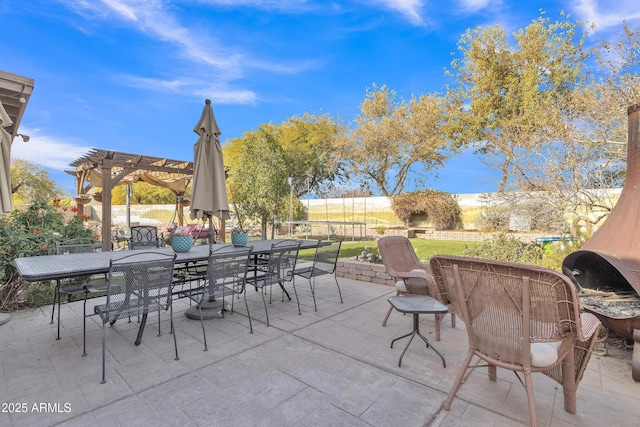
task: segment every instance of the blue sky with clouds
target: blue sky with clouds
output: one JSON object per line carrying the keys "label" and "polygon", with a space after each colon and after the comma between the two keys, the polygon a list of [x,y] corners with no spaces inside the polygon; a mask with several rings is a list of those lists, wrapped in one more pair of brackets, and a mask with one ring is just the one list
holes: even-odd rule
{"label": "blue sky with clouds", "polygon": [[[31,141],[14,140],[12,155],[43,165],[60,186],[73,193],[73,178],[63,173],[70,163],[92,147],[191,161],[196,135],[192,130],[200,116],[205,98],[211,99],[224,142],[268,122],[277,123],[305,113],[330,114],[347,124],[356,117],[368,86],[385,84],[407,99],[416,94],[441,91],[446,82],[443,71],[448,66],[458,40],[467,28],[497,24],[512,32],[524,27],[543,11],[554,20],[562,10],[579,20],[594,22],[598,28],[591,39],[607,38],[620,31],[623,19],[637,27],[640,11],[637,0],[583,0],[549,1],[491,0],[340,0],[3,0],[0,4],[2,70],[33,78],[36,84],[20,130],[31,136]],[[490,174],[470,152],[449,161],[436,177],[427,181],[430,188],[457,193],[492,191],[496,186]]]}

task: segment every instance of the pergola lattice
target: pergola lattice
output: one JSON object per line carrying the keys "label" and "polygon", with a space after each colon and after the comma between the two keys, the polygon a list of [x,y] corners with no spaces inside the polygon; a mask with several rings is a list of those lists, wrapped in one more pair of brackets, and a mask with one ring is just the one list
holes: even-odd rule
{"label": "pergola lattice", "polygon": [[[102,191],[102,237],[104,250],[111,250],[111,191],[115,186],[138,182],[144,182],[169,189],[178,197],[184,196],[187,187],[193,177],[193,162],[133,154],[100,149],[92,149],[88,153],[69,164],[76,170],[66,172],[76,177],[76,200],[81,202],[91,188],[101,187]],[[182,205],[177,203],[179,224],[183,224],[183,216]]]}

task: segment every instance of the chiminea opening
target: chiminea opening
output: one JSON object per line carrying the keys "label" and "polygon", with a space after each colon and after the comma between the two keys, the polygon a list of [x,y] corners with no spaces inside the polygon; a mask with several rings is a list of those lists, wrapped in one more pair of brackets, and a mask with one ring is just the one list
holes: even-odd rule
{"label": "chiminea opening", "polygon": [[628,294],[636,292],[629,282],[614,265],[609,262],[606,257],[594,251],[579,250],[566,257],[563,263],[563,273],[571,278],[573,282],[577,285],[578,291],[582,289],[590,289],[607,293],[612,292]]}

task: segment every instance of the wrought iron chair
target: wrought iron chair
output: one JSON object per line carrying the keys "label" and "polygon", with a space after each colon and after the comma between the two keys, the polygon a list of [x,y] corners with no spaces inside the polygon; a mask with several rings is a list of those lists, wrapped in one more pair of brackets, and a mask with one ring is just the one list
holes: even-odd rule
{"label": "wrought iron chair", "polygon": [[[403,295],[415,294],[422,295],[429,295],[448,307],[451,315],[451,325],[455,328],[456,321],[447,289],[437,285],[433,278],[429,265],[420,262],[408,238],[401,236],[387,236],[379,239],[378,246],[386,272],[396,280],[396,295]],[[441,321],[444,315],[435,314],[435,329],[436,341],[440,341],[440,331]],[[381,326],[385,326],[394,307],[390,306]]]}
{"label": "wrought iron chair", "polygon": [[316,277],[324,275],[333,275],[336,284],[339,292],[340,302],[343,303],[340,287],[337,278],[335,274],[337,261],[339,254],[342,240],[327,245],[318,240],[312,266],[303,266],[294,270],[295,275],[308,279],[314,302],[314,310],[317,311],[317,307],[315,295],[315,281]]}
{"label": "wrought iron chair", "polygon": [[154,247],[158,248],[161,247],[161,240],[158,235],[157,227],[153,226],[131,226],[131,235],[129,238],[129,249],[146,248],[150,247]]}
{"label": "wrought iron chair", "polygon": [[[529,265],[474,258],[438,255],[432,258],[430,262],[436,281],[447,287],[457,314],[465,323],[468,336],[468,352],[444,406],[448,411],[474,356],[487,363],[489,378],[495,382],[497,367],[513,370],[524,386],[528,397],[531,424],[536,425],[537,421],[531,374],[540,371],[563,386],[565,411],[576,413],[576,391],[597,339],[600,321],[590,313],[580,313],[580,307],[575,288],[567,277],[553,270]],[[523,373],[524,381],[520,378],[518,372]]]}
{"label": "wrought iron chair", "polygon": [[[265,309],[267,326],[269,326],[269,319],[265,297],[265,288],[269,286],[269,301],[271,304],[272,290],[272,285],[279,285],[283,293],[283,301],[285,294],[290,301],[291,298],[283,285],[287,282],[291,282],[295,293],[299,314],[301,314],[300,306],[297,293],[295,286],[295,277],[294,272],[297,260],[299,248],[302,242],[294,240],[282,240],[271,245],[271,247],[267,255],[266,259],[261,259],[257,262],[253,261],[251,267],[254,271],[254,276],[248,280],[261,293]],[[251,333],[253,333],[251,317],[248,312]]]}
{"label": "wrought iron chair", "polygon": [[172,291],[173,271],[176,255],[144,251],[116,259],[111,261],[108,276],[108,288],[105,303],[94,306],[94,312],[102,321],[102,383],[106,383],[106,323],[112,324],[121,317],[129,317],[133,315],[142,315],[142,320],[135,345],[139,345],[146,322],[148,313],[158,311],[158,336],[161,336],[160,317],[160,310],[169,310],[170,316],[171,331],[173,335],[175,354],[175,360],[179,360],[177,342],[173,325]]}
{"label": "wrought iron chair", "polygon": [[[67,301],[71,303],[73,295],[83,293],[84,295],[84,307],[83,315],[86,315],[86,306],[87,294],[93,292],[102,292],[106,291],[106,282],[104,276],[90,275],[85,275],[76,277],[64,279],[58,279],[56,283],[50,325],[54,323],[54,316],[56,309],[56,302],[58,307],[57,322],[57,339],[60,340],[60,316],[61,294],[67,295]],[[56,242],[56,254],[70,254],[102,251],[102,243],[90,238],[76,238],[60,242]],[[91,282],[93,286],[87,287]]]}
{"label": "wrought iron chair", "polygon": [[[225,299],[227,295],[231,295],[231,314],[234,310],[234,300],[233,296],[242,293],[245,289],[248,268],[252,247],[228,247],[217,245],[210,245],[210,249],[206,271],[206,281],[200,287],[179,289],[173,293],[179,297],[187,297],[197,303],[203,334],[205,351],[208,350],[206,335],[201,305],[206,300],[213,301],[222,296],[222,306],[221,315],[222,317],[226,306]],[[248,305],[245,297],[245,305],[249,313]]]}

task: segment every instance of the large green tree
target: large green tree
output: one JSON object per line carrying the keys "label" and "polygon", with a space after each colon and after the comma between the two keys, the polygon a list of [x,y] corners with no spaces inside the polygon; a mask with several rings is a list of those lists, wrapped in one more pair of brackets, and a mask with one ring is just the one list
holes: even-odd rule
{"label": "large green tree", "polygon": [[298,198],[304,195],[309,191],[321,189],[334,181],[341,172],[341,165],[337,150],[335,150],[336,140],[343,134],[344,130],[333,118],[326,114],[318,116],[306,113],[299,117],[292,117],[278,125],[265,125],[264,128],[275,137],[282,148],[289,173],[293,180],[293,194]]}
{"label": "large green tree", "polygon": [[375,85],[367,90],[365,98],[361,105],[360,115],[356,118],[352,127],[340,141],[341,156],[351,175],[373,183],[383,195],[390,196],[401,193],[408,183],[409,174],[418,165],[422,165],[422,172],[428,174],[435,168],[442,165],[446,157],[445,151],[448,146],[439,129],[442,118],[442,100],[434,95],[423,95],[407,101],[400,99],[395,91],[391,90],[385,85],[379,87]]}
{"label": "large green tree", "polygon": [[462,57],[454,59],[449,72],[454,78],[454,84],[450,86],[447,95],[450,107],[447,125],[443,129],[460,147],[473,146],[486,164],[500,171],[499,193],[509,188],[520,189],[520,185],[534,182],[527,174],[529,170],[525,166],[532,156],[543,156],[549,142],[554,141],[561,129],[576,118],[578,111],[572,100],[584,77],[585,61],[589,54],[584,45],[587,31],[581,22],[574,22],[563,15],[555,23],[543,16],[534,20],[525,28],[513,34],[513,39],[509,39],[505,30],[498,25],[487,28],[480,27],[468,30],[457,44]]}
{"label": "large green tree", "polygon": [[277,139],[265,126],[260,129],[244,134],[243,137],[229,142],[230,146],[240,149],[237,155],[226,160],[230,167],[228,182],[231,195],[231,199],[241,226],[246,228],[249,221],[257,221],[261,227],[262,235],[266,236],[268,226],[276,224],[286,217],[286,209],[290,193],[290,188],[288,184],[289,171],[285,158],[284,151]]}
{"label": "large green tree", "polygon": [[39,165],[23,159],[16,158],[12,158],[10,170],[13,200],[14,204],[19,205],[31,204],[40,201],[49,201],[63,196],[65,191],[56,186],[55,182],[50,177],[49,173]]}

